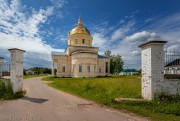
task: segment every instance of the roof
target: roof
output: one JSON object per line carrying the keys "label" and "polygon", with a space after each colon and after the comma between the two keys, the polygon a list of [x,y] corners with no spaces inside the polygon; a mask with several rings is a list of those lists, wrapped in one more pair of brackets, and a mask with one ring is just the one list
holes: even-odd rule
{"label": "roof", "polygon": [[167,41],[163,41],[153,40],[154,41],[149,41],[142,44],[137,47],[141,47],[140,48],[150,44],[163,44],[167,43]]}
{"label": "roof", "polygon": [[124,69],[120,72],[139,72],[135,69]]}
{"label": "roof", "polygon": [[7,49],[10,51],[15,50],[17,50],[25,52],[24,50],[16,48]]}
{"label": "roof", "polygon": [[180,66],[180,59],[177,59],[165,65],[165,67],[178,66]]}
{"label": "roof", "polygon": [[78,20],[78,24],[71,30],[70,35],[77,34],[82,34],[91,35],[89,31],[82,23],[82,19],[80,17]]}
{"label": "roof", "polygon": [[53,51],[52,50],[51,55],[65,55],[65,53],[63,52],[57,52]]}
{"label": "roof", "polygon": [[98,58],[111,58],[105,55],[98,55]]}

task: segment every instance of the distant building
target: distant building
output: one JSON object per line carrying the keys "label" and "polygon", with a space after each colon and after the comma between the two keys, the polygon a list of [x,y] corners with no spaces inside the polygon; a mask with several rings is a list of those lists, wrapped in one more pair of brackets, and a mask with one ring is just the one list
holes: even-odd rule
{"label": "distant building", "polygon": [[132,75],[140,73],[135,69],[124,69],[118,74],[121,75]]}
{"label": "distant building", "polygon": [[29,69],[25,71],[26,75],[32,75],[36,73],[30,69]]}
{"label": "distant building", "polygon": [[52,75],[54,75],[54,67],[56,64],[57,71],[56,76],[61,77],[90,77],[105,76],[110,74],[110,58],[106,56],[102,55],[99,55],[98,52],[99,48],[97,47],[93,47],[92,44],[93,39],[88,29],[82,24],[82,20],[80,19],[79,18],[78,23],[68,34],[68,45],[64,53],[52,52]]}
{"label": "distant building", "polygon": [[164,70],[164,74],[180,74],[180,59],[177,59],[165,65]]}

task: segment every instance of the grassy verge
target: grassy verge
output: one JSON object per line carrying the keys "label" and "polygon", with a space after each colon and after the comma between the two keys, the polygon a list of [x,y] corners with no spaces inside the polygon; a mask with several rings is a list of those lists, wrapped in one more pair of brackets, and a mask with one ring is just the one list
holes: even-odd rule
{"label": "grassy verge", "polygon": [[14,94],[12,88],[10,81],[11,80],[4,80],[6,81],[0,80],[0,100],[7,100],[20,98],[24,96],[25,92],[24,91],[18,92]]}
{"label": "grassy verge", "polygon": [[25,79],[38,77],[47,76],[46,74],[41,74],[37,75],[24,75],[23,79],[24,78]]}
{"label": "grassy verge", "polygon": [[115,77],[99,78],[63,78],[47,77],[43,78],[43,80],[48,81],[53,81],[49,85],[58,89],[86,98],[107,106],[114,107],[118,109],[122,110],[126,112],[132,112],[143,116],[148,117],[153,120],[162,121],[179,121],[180,119],[180,99],[174,100],[173,100],[166,98],[157,98],[156,100],[152,101],[145,101],[141,102],[135,101],[127,101],[119,103],[114,101],[113,99],[118,97],[129,98],[140,98],[141,96],[141,85],[140,76],[113,76]]}

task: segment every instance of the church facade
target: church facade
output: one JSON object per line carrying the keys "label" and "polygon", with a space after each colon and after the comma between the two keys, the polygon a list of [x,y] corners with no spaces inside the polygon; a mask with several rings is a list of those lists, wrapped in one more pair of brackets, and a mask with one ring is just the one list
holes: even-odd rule
{"label": "church facade", "polygon": [[97,47],[93,47],[92,45],[93,39],[88,29],[82,24],[82,21],[79,17],[77,26],[74,27],[71,32],[68,33],[68,45],[64,53],[57,52],[53,52],[51,53],[52,59],[52,75],[55,75],[54,68],[56,67],[57,70],[56,75],[58,77],[89,77],[106,76],[110,74],[110,58],[106,56],[102,55],[99,55],[98,52],[99,48]]}

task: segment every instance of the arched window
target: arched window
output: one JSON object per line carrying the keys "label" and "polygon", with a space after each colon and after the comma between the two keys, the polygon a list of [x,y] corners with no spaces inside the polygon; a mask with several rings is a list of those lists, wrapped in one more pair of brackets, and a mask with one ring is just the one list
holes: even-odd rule
{"label": "arched window", "polygon": [[96,65],[94,67],[94,73],[96,73],[97,72]]}
{"label": "arched window", "polygon": [[82,72],[82,65],[79,65],[79,72]]}
{"label": "arched window", "polygon": [[82,44],[85,44],[85,39],[82,39]]}
{"label": "arched window", "polygon": [[101,73],[101,68],[99,68],[99,73]]}
{"label": "arched window", "polygon": [[106,73],[108,73],[108,62],[106,62]]}
{"label": "arched window", "polygon": [[65,66],[62,66],[62,72],[65,72]]}
{"label": "arched window", "polygon": [[70,43],[71,45],[71,41],[70,39]]}
{"label": "arched window", "polygon": [[90,66],[87,66],[87,72],[90,72]]}
{"label": "arched window", "polygon": [[89,43],[90,46],[90,40],[88,41]]}
{"label": "arched window", "polygon": [[75,42],[75,44],[78,44],[78,39],[76,37]]}

